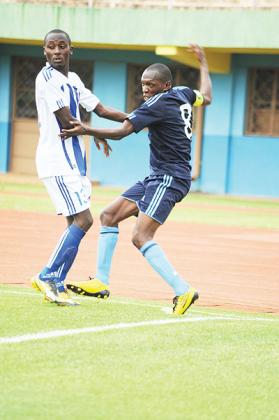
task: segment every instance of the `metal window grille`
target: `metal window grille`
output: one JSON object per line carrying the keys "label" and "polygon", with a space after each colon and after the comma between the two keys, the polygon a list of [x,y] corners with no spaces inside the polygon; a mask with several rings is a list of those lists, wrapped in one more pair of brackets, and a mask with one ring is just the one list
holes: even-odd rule
{"label": "metal window grille", "polygon": [[[143,100],[141,86],[141,77],[143,72],[147,66],[140,65],[134,64],[128,64],[128,81],[127,108],[127,112],[131,112],[142,104]],[[178,66],[169,66],[173,76],[173,81],[174,86],[188,86],[194,89],[198,89],[199,81],[199,70],[186,66]],[[193,130],[195,130],[196,112],[196,108],[193,108]]]}
{"label": "metal window grille", "polygon": [[145,65],[132,64],[128,64],[128,78],[127,85],[128,89],[127,94],[127,112],[130,112],[139,107],[143,102],[142,92],[141,85],[141,78],[142,74],[146,67]]}
{"label": "metal window grille", "polygon": [[[45,61],[43,58],[29,57],[16,57],[14,60],[14,103],[13,118],[37,119],[37,113],[35,99],[35,79],[41,68],[45,65]],[[88,61],[78,60],[71,60],[70,70],[77,73],[87,88],[92,89],[93,79],[93,63]],[[88,113],[82,108],[80,108],[81,114],[81,119],[87,123],[90,119],[90,113]]]}
{"label": "metal window grille", "polygon": [[15,83],[14,92],[14,118],[19,118],[36,119],[37,115],[35,99],[35,79],[40,70],[43,66],[45,62],[44,58],[23,57],[16,57],[14,60],[14,85]]}
{"label": "metal window grille", "polygon": [[246,134],[258,135],[279,136],[279,69],[270,69],[262,68],[260,69],[251,69],[249,72],[249,84],[247,106]]}
{"label": "metal window grille", "polygon": [[[130,112],[140,106],[143,102],[141,86],[141,77],[143,72],[147,66],[145,65],[132,64],[128,64],[128,79],[127,83],[128,87],[127,102],[127,112]],[[173,76],[174,86],[188,86],[194,89],[198,89],[199,77],[199,71],[193,68],[185,66],[169,66]]]}

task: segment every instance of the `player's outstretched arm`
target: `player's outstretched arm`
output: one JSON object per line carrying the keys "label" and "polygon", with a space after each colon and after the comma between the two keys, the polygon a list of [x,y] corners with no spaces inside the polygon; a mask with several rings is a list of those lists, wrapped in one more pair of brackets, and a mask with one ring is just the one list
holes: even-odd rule
{"label": "player's outstretched arm", "polygon": [[74,136],[83,135],[88,135],[93,136],[97,138],[103,139],[105,138],[113,140],[120,140],[133,132],[134,128],[130,121],[126,119],[121,125],[120,127],[112,128],[94,128],[87,125],[78,121],[72,121],[71,124],[73,128],[69,129],[63,129],[60,134],[60,136],[63,139]]}
{"label": "player's outstretched arm", "polygon": [[71,128],[72,126],[71,121],[79,121],[74,117],[73,117],[69,108],[69,107],[66,106],[54,112],[54,113],[56,117],[59,121],[63,129]]}
{"label": "player's outstretched arm", "polygon": [[94,110],[95,113],[100,117],[108,119],[115,121],[122,122],[124,121],[128,114],[103,105],[104,104],[99,103],[98,104]]}
{"label": "player's outstretched arm", "polygon": [[[69,108],[68,107],[64,107],[55,112],[55,115],[59,121],[62,128],[63,129],[71,129],[73,128],[73,124],[78,126],[82,126],[82,123],[74,117],[72,115]],[[95,142],[96,146],[100,151],[102,147],[103,152],[107,158],[112,150],[111,148],[105,139],[96,139]],[[66,136],[62,137],[60,132],[61,141],[62,140],[72,136]],[[75,135],[77,134],[73,134],[71,135]]]}
{"label": "player's outstretched arm", "polygon": [[193,53],[196,57],[200,64],[200,89],[199,89],[204,98],[204,100],[203,105],[207,105],[211,103],[212,101],[212,85],[209,73],[208,65],[205,53],[204,51],[199,45],[195,44],[190,44],[189,47],[189,51]]}

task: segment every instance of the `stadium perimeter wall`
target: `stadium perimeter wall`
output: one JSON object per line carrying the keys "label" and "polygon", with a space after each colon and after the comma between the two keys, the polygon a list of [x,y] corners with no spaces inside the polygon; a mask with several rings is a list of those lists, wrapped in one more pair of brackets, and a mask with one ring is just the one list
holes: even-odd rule
{"label": "stadium perimeter wall", "polygon": [[[206,109],[204,123],[201,175],[193,184],[193,190],[216,193],[226,193],[263,196],[279,197],[279,176],[278,165],[279,141],[278,137],[249,136],[245,135],[245,128],[248,70],[253,67],[279,67],[279,55],[262,52],[266,54],[232,54],[230,71],[226,73],[212,73],[214,99],[212,105]],[[94,91],[104,103],[125,110],[127,91],[127,63],[138,63],[147,64],[160,61],[170,63],[169,59],[157,56],[153,51],[140,51],[131,40],[130,50],[112,50],[92,47],[78,44],[86,41],[89,29],[84,27],[79,38],[72,19],[66,19],[70,12],[73,17],[74,9],[69,12],[56,7],[41,9],[47,12],[40,29],[37,24],[38,10],[35,6],[32,16],[25,14],[23,20],[16,20],[14,15],[5,43],[3,37],[3,25],[0,31],[0,98],[2,106],[0,112],[0,172],[8,171],[11,146],[11,110],[13,105],[12,86],[12,56],[31,56],[40,57],[42,52],[41,47],[27,44],[38,44],[46,31],[51,29],[65,17],[63,28],[71,33],[77,41],[76,58],[92,59],[94,63]],[[92,145],[90,176],[105,185],[127,185],[148,174],[148,149],[147,132],[144,131],[120,142],[112,142],[113,152],[111,159],[105,159]],[[221,36],[213,38],[212,32],[206,43],[213,44],[219,42],[221,49],[228,45],[228,39]],[[106,25],[106,37],[103,30],[99,36],[103,42],[112,42],[116,31],[109,31],[109,25]],[[238,31],[234,31],[231,41],[240,49],[241,44]],[[261,40],[255,31],[255,39],[261,49],[266,46],[267,38]],[[270,25],[274,16],[266,12],[258,12],[256,22],[260,23],[260,13],[264,13]],[[94,125],[107,126],[113,123],[102,121],[94,116]],[[255,47],[252,43],[251,32],[247,30],[246,37],[250,48]],[[275,47],[276,37],[269,37],[269,50]],[[134,33],[127,34],[131,21],[123,32],[135,42]],[[26,31],[26,24],[35,17],[34,27]],[[202,45],[206,45],[205,30],[198,40]],[[15,45],[12,36],[21,37],[20,44]],[[96,16],[104,16],[105,11],[98,11],[93,21],[95,23]],[[75,19],[83,12],[77,9]],[[10,17],[5,14],[6,23]],[[214,15],[208,13],[208,19]],[[242,43],[243,48],[247,45]]]}

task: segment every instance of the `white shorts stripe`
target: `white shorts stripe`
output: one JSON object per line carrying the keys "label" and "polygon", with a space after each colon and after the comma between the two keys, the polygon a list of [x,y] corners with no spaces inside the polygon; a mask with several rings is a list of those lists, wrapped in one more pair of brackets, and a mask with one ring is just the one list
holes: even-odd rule
{"label": "white shorts stripe", "polygon": [[166,190],[171,184],[173,177],[166,175],[165,174],[163,182],[160,184],[154,196],[145,213],[151,217],[153,216],[160,203],[161,200]]}
{"label": "white shorts stripe", "polygon": [[85,210],[90,208],[91,184],[89,180],[86,176],[76,175],[68,175],[64,176],[47,177],[42,179],[55,206],[57,214],[62,214],[67,217],[72,215],[77,214]]}
{"label": "white shorts stripe", "polygon": [[146,211],[149,211],[153,205],[154,201],[156,200],[158,195],[163,187],[164,187],[165,183],[165,179],[166,175],[164,175],[163,180],[158,186],[156,192],[155,192],[153,197]]}
{"label": "white shorts stripe", "polygon": [[56,180],[62,195],[64,198],[67,204],[69,211],[70,209],[71,214],[75,214],[76,212],[76,210],[73,201],[65,184],[63,181],[63,177],[62,176],[60,177],[56,177]]}
{"label": "white shorts stripe", "polygon": [[167,185],[165,185],[163,189],[161,191],[159,196],[157,200],[153,205],[152,209],[150,211],[150,215],[153,216],[157,209],[160,204],[161,201],[165,193],[167,188],[170,186],[172,178],[170,180],[169,178]]}
{"label": "white shorts stripe", "polygon": [[66,203],[68,209],[71,214],[72,212],[72,210],[71,205],[67,199],[67,196],[66,198],[65,193],[61,185],[60,181],[60,177],[55,177],[56,182],[61,194],[63,198]]}

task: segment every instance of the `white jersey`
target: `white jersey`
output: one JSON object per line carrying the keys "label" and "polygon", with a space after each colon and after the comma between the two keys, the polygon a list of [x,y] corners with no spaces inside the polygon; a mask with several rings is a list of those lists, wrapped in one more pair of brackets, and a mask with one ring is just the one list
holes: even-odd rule
{"label": "white jersey", "polygon": [[93,111],[99,102],[99,100],[90,90],[86,89],[82,81],[76,73],[69,72],[67,77],[53,68],[48,64],[41,70],[36,79],[36,101],[40,134],[36,155],[36,164],[39,178],[54,176],[71,175],[78,174],[84,176],[86,173],[86,160],[84,143],[82,137],[74,136],[63,141],[59,136],[62,127],[54,112],[66,106],[70,108],[71,113],[75,118],[80,119],[79,108],[79,104],[88,111]]}

